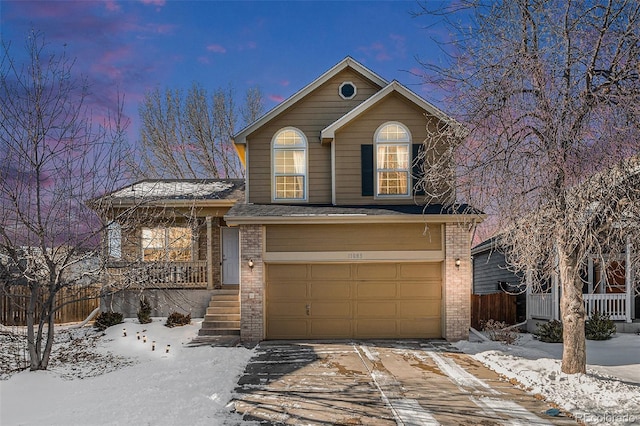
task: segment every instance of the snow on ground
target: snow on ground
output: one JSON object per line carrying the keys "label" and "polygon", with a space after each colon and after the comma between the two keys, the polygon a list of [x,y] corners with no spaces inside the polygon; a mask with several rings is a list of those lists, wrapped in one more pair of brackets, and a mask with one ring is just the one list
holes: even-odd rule
{"label": "snow on ground", "polygon": [[455,345],[466,353],[470,354],[496,372],[516,381],[524,388],[535,394],[541,394],[575,416],[579,420],[590,425],[640,425],[640,336],[628,333],[615,335],[612,339],[604,341],[587,341],[587,375],[566,375],[560,371],[562,352],[562,344],[545,343],[534,339],[531,334],[522,334],[514,345],[506,345],[496,342],[459,342]]}
{"label": "snow on ground", "polygon": [[[180,424],[205,425],[233,424],[238,421],[226,406],[230,400],[238,378],[254,351],[241,347],[184,346],[197,335],[201,320],[182,327],[165,328],[163,319],[155,318],[151,324],[140,325],[136,320],[127,320],[124,324],[107,329],[104,335],[88,327],[74,330],[62,330],[57,332],[56,352],[63,355],[52,362],[48,371],[36,372],[21,372],[0,383],[0,425],[176,425]],[[155,352],[150,349],[154,339],[156,343]],[[140,332],[141,340],[137,339],[136,332]],[[145,344],[142,339],[143,335],[148,338]],[[123,338],[123,327],[128,335]]]}
{"label": "snow on ground", "polygon": [[[186,346],[197,334],[201,320],[194,320],[191,325],[173,328],[164,327],[164,319],[154,318],[154,323],[143,325],[132,319],[103,333],[88,327],[73,329],[62,327],[57,331],[54,357],[47,372],[11,372],[23,354],[19,337],[0,325],[0,424],[4,426],[25,425],[175,425],[180,424],[203,425],[236,425],[242,420],[227,408],[238,379],[254,351],[241,347]],[[531,392],[542,394],[589,425],[640,425],[640,336],[633,334],[617,334],[609,341],[587,341],[588,371],[586,375],[566,375],[560,372],[562,345],[538,342],[528,334],[522,334],[514,346],[493,342],[458,342],[456,346],[510,379],[514,379]],[[151,352],[151,343],[155,340],[157,349]],[[128,336],[123,336],[124,327]]]}

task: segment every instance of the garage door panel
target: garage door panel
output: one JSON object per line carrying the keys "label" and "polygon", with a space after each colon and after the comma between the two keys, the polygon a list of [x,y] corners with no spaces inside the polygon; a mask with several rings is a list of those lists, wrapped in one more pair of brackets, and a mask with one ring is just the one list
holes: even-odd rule
{"label": "garage door panel", "polygon": [[436,318],[432,319],[412,320],[398,320],[399,334],[403,337],[423,336],[426,338],[437,338],[441,337],[441,323],[440,318]]}
{"label": "garage door panel", "polygon": [[351,264],[311,264],[311,278],[314,279],[330,280],[337,279],[345,279],[349,280],[351,277]]}
{"label": "garage door panel", "polygon": [[311,282],[310,287],[310,297],[313,299],[319,299],[338,300],[349,299],[351,296],[351,283],[347,281],[345,282],[327,281],[329,282]]}
{"label": "garage door panel", "polygon": [[397,308],[397,303],[392,301],[392,302],[387,301],[373,302],[374,301],[364,302],[358,301],[356,304],[356,313],[358,318],[382,318],[395,319],[398,313]]}
{"label": "garage door panel", "polygon": [[307,321],[291,320],[279,320],[269,320],[267,323],[267,331],[268,335],[275,339],[305,338],[308,336]]}
{"label": "garage door panel", "polygon": [[400,278],[412,278],[423,279],[428,278],[435,279],[439,281],[441,278],[441,265],[437,263],[430,264],[418,263],[409,263],[405,264],[400,264]]}
{"label": "garage door panel", "polygon": [[398,328],[395,320],[390,320],[358,319],[356,322],[356,335],[360,338],[392,338],[398,336]]}
{"label": "garage door panel", "polygon": [[401,318],[411,318],[440,317],[440,311],[441,301],[425,300],[423,301],[403,301],[399,302],[399,313]]}
{"label": "garage door panel", "polygon": [[297,302],[273,302],[269,303],[267,309],[267,313],[270,318],[277,318],[300,317],[305,317],[307,309],[306,310],[307,303],[304,301],[299,301]]}
{"label": "garage door panel", "polygon": [[396,298],[397,286],[395,282],[387,282],[365,281],[356,281],[356,297],[359,298],[383,298],[381,299]]}
{"label": "garage door panel", "polygon": [[397,277],[396,264],[391,264],[381,263],[379,264],[357,264],[357,274],[356,278],[361,279],[393,279]]}
{"label": "garage door panel", "polygon": [[267,296],[269,300],[285,300],[306,299],[308,296],[308,291],[307,283],[303,281],[299,282],[281,282],[267,287]]}
{"label": "garage door panel", "polygon": [[326,320],[315,320],[311,321],[310,334],[310,338],[348,338],[352,336],[351,325],[351,321],[348,319],[330,319]]}
{"label": "garage door panel", "polygon": [[282,280],[280,279],[291,280],[300,279],[304,280],[307,276],[307,265],[303,264],[268,264],[268,276],[273,280]]}
{"label": "garage door panel", "polygon": [[441,299],[441,288],[439,284],[424,282],[401,282],[399,286],[399,296],[402,298],[420,298]]}
{"label": "garage door panel", "polygon": [[310,308],[309,315],[314,318],[319,317],[342,317],[347,319],[351,317],[351,303],[348,301],[341,302],[313,302],[309,304]]}

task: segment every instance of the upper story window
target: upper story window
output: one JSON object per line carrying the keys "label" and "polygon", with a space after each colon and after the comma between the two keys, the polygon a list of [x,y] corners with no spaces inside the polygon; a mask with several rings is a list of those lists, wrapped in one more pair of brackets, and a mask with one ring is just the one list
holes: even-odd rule
{"label": "upper story window", "polygon": [[144,261],[192,261],[192,230],[188,227],[157,227],[155,228],[142,228],[142,249]]}
{"label": "upper story window", "polygon": [[382,197],[406,197],[410,195],[411,136],[407,128],[399,123],[392,122],[383,124],[375,133],[375,151],[376,155],[375,159],[376,169],[376,195]]}
{"label": "upper story window", "polygon": [[275,136],[272,143],[273,173],[273,201],[305,201],[307,198],[307,141],[303,133],[297,129],[293,128],[286,128],[278,132]]}

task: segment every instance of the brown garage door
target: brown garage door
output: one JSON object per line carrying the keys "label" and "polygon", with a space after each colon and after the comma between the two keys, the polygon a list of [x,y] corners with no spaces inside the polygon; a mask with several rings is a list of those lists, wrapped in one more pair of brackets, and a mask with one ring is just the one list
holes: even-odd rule
{"label": "brown garage door", "polygon": [[266,333],[268,339],[413,338],[441,338],[441,263],[368,263],[346,264],[267,264]]}

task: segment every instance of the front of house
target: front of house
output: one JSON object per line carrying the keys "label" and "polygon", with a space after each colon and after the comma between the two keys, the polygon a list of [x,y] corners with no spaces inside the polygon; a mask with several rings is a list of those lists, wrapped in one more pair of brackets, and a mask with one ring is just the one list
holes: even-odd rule
{"label": "front of house", "polygon": [[[473,226],[484,217],[465,205],[448,206],[447,200],[433,200],[427,207],[418,187],[421,166],[415,161],[428,135],[427,126],[455,124],[447,116],[398,82],[388,82],[349,56],[235,136],[234,143],[246,169],[243,197],[181,197],[153,202],[164,209],[151,214],[152,224],[130,226],[131,248],[124,239],[111,245],[122,247],[123,253],[135,253],[147,280],[152,278],[153,262],[159,262],[164,295],[170,288],[179,288],[193,316],[203,315],[212,328],[237,320],[241,340],[286,339],[425,338],[465,339],[469,334],[471,282],[470,245]],[[229,268],[236,268],[236,282],[225,282],[225,259],[232,259]],[[452,182],[442,181],[443,195]],[[231,311],[232,299],[237,300],[238,308]],[[159,253],[148,251],[157,245]]]}
{"label": "front of house", "polygon": [[449,120],[441,112],[396,81],[389,83],[351,58],[346,58],[300,91],[235,136],[235,143],[246,167],[246,202],[236,204],[225,216],[226,224],[240,228],[240,273],[241,334],[242,340],[283,339],[405,338],[443,338],[455,340],[467,338],[470,318],[471,273],[470,256],[471,228],[482,217],[477,214],[464,214],[465,208],[445,207],[442,199],[426,207],[417,191],[416,178],[420,169],[413,161],[427,136],[427,122]]}

